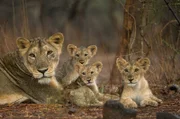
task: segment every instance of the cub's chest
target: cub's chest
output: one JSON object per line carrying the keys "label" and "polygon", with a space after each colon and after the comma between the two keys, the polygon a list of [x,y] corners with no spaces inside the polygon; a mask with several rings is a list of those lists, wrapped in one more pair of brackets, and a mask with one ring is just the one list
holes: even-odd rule
{"label": "cub's chest", "polygon": [[142,92],[140,91],[133,91],[133,94],[131,95],[131,99],[135,101],[135,102],[139,104],[144,98],[144,96]]}
{"label": "cub's chest", "polygon": [[130,96],[132,100],[133,100],[138,104],[140,104],[141,101],[145,99],[150,97],[151,96],[151,92],[148,90],[134,90],[131,96]]}

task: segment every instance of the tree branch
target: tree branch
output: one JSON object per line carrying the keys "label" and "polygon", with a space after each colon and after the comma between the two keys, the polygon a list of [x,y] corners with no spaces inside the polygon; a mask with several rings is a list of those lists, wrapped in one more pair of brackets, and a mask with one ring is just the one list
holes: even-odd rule
{"label": "tree branch", "polygon": [[165,0],[164,0],[169,9],[170,10],[177,21],[180,27],[180,20],[179,19],[169,4],[169,2],[168,2]]}

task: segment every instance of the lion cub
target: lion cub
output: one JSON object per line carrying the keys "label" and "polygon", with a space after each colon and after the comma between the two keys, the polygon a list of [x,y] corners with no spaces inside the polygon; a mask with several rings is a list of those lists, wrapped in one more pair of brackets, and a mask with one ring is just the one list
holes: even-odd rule
{"label": "lion cub", "polygon": [[80,77],[81,78],[77,80],[81,80],[82,83],[80,84],[87,87],[91,89],[95,95],[98,100],[102,101],[106,101],[113,98],[114,99],[119,99],[119,97],[114,95],[106,94],[104,94],[100,93],[96,82],[98,76],[102,69],[103,65],[100,61],[94,63],[93,64],[84,66],[80,64],[77,64],[75,67],[76,71],[79,73]]}
{"label": "lion cub", "polygon": [[102,96],[102,94],[100,94],[96,83],[96,80],[98,76],[102,69],[103,65],[101,62],[96,62],[91,65],[87,65],[85,66],[81,64],[80,63],[75,65],[75,69],[79,74],[80,76],[74,83],[70,84],[77,88],[74,89],[70,91],[69,95],[71,102],[75,103],[77,105],[82,107],[93,106],[102,106],[103,104],[103,102],[99,101],[98,97]]}
{"label": "lion cub", "polygon": [[126,61],[125,59],[121,58],[117,58],[116,63],[117,67],[121,74],[124,82],[124,88],[121,97],[120,101],[125,107],[130,108],[137,108],[138,106],[139,105],[143,107],[147,105],[154,106],[158,106],[158,103],[162,103],[162,100],[153,95],[150,89],[147,81],[144,76],[144,75],[149,68],[150,64],[150,60],[147,58],[143,58],[138,60],[134,63],[132,64]]}
{"label": "lion cub", "polygon": [[99,96],[103,95],[99,93],[99,91],[98,87],[96,83],[96,80],[98,76],[102,69],[103,65],[100,61],[97,62],[93,63],[92,65],[84,66],[80,64],[78,64],[75,66],[75,70],[79,73],[80,77],[80,78],[84,84],[92,90],[95,94],[95,95]]}
{"label": "lion cub", "polygon": [[97,46],[93,45],[88,46],[87,48],[85,47],[79,47],[79,48],[76,46],[72,44],[69,44],[67,47],[67,51],[69,52],[70,58],[70,59],[63,64],[62,69],[61,67],[59,74],[61,76],[57,78],[61,79],[61,81],[63,85],[63,86],[67,86],[69,85],[76,80],[79,76],[79,75],[75,69],[74,71],[74,67],[76,63],[79,63],[83,65],[87,65],[90,59],[96,54],[97,50]]}

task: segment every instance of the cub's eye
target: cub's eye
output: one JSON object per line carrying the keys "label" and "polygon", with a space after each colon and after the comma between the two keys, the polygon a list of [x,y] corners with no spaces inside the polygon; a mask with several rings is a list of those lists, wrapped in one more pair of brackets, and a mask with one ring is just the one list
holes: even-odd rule
{"label": "cub's eye", "polygon": [[50,50],[51,51],[47,51],[47,55],[50,55],[54,52]]}
{"label": "cub's eye", "polygon": [[33,58],[35,58],[35,54],[31,53],[28,55]]}
{"label": "cub's eye", "polygon": [[91,71],[91,75],[92,74],[95,72]]}
{"label": "cub's eye", "polygon": [[128,69],[123,70],[126,72],[129,72]]}
{"label": "cub's eye", "polygon": [[134,72],[138,72],[139,70],[137,67],[134,71]]}
{"label": "cub's eye", "polygon": [[84,54],[84,56],[88,56],[88,54]]}
{"label": "cub's eye", "polygon": [[83,71],[82,75],[86,75],[85,71],[84,73]]}
{"label": "cub's eye", "polygon": [[79,54],[76,54],[76,57],[79,57]]}

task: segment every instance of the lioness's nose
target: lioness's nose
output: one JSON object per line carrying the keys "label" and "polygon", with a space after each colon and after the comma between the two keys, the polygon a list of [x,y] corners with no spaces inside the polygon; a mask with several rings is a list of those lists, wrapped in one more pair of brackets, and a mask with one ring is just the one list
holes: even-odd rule
{"label": "lioness's nose", "polygon": [[48,69],[49,68],[41,68],[43,69],[38,69],[39,72],[44,74]]}
{"label": "lioness's nose", "polygon": [[133,80],[133,78],[128,79],[131,83]]}

